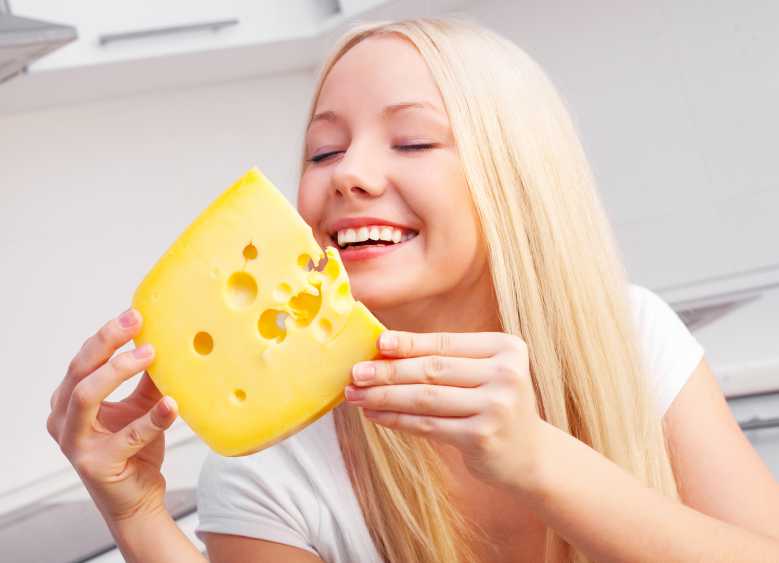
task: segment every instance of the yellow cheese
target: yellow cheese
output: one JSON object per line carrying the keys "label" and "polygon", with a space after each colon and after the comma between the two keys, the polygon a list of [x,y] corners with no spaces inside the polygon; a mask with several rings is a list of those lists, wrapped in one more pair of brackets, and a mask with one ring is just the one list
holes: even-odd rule
{"label": "yellow cheese", "polygon": [[376,340],[384,328],[365,306],[353,299],[345,270],[336,249],[329,246],[323,254],[310,229],[287,199],[254,167],[219,196],[183,232],[140,283],[133,297],[133,306],[143,314],[143,328],[134,341],[137,346],[152,343],[157,354],[147,370],[158,389],[178,401],[180,416],[211,449],[224,456],[246,455],[268,447],[312,423],[340,403],[354,363],[377,356]]}

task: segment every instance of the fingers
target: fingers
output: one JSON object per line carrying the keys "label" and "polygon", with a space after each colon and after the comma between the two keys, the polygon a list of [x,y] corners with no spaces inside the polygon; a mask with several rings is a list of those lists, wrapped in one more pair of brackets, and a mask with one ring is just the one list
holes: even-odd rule
{"label": "fingers", "polygon": [[115,351],[126,343],[139,332],[142,321],[140,313],[133,309],[129,309],[118,317],[109,321],[100,328],[97,333],[86,340],[79,351],[70,363],[65,377],[52,397],[52,410],[57,410],[64,413],[67,409],[73,390],[78,383],[101,366],[113,355]]}
{"label": "fingers", "polygon": [[354,364],[352,372],[352,380],[356,386],[421,383],[462,387],[475,387],[491,380],[492,376],[491,360],[434,355],[422,357],[367,361]]}
{"label": "fingers", "polygon": [[110,437],[108,447],[115,459],[128,459],[154,440],[175,421],[178,411],[177,403],[170,397],[164,397],[157,402],[145,415],[135,420]]}
{"label": "fingers", "polygon": [[385,331],[380,335],[378,346],[379,350],[383,355],[395,357],[415,357],[429,355],[452,356],[480,358],[489,357],[505,348],[509,339],[520,339],[511,335],[499,332],[458,333],[448,332],[426,333],[418,333],[399,331]]}
{"label": "fingers", "polygon": [[486,391],[464,388],[422,384],[410,385],[381,385],[373,387],[359,388],[348,386],[346,390],[346,396],[350,404],[373,410],[388,411],[444,417],[464,417],[476,415],[488,409],[489,405],[489,398]]}
{"label": "fingers", "polygon": [[116,355],[111,360],[104,364],[88,377],[84,378],[74,387],[67,409],[66,422],[66,432],[70,435],[76,437],[88,434],[94,428],[93,424],[102,403],[121,383],[143,370],[153,361],[154,351],[151,345],[147,344],[139,348]]}
{"label": "fingers", "polygon": [[478,442],[480,438],[478,431],[481,425],[477,422],[478,418],[474,417],[465,417],[455,418],[419,415],[398,412],[371,410],[365,409],[364,414],[370,420],[389,428],[407,432],[448,443],[464,450],[471,446],[474,441]]}
{"label": "fingers", "polygon": [[145,371],[140,381],[132,393],[123,401],[138,403],[144,408],[148,408],[162,398],[162,394],[153,382],[148,372]]}

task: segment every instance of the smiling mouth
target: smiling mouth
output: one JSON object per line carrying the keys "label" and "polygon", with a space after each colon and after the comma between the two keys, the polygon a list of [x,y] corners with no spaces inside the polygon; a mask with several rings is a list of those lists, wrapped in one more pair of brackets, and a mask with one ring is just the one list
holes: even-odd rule
{"label": "smiling mouth", "polygon": [[403,243],[414,238],[419,234],[418,231],[403,229],[395,229],[376,227],[362,227],[354,229],[345,229],[335,233],[329,233],[328,238],[331,244],[342,251],[350,248],[390,246]]}

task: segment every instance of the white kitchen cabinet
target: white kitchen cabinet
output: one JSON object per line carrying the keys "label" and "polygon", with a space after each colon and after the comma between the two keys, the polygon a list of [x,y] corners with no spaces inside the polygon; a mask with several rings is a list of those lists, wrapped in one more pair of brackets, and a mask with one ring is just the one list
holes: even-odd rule
{"label": "white kitchen cabinet", "polygon": [[[339,6],[336,0],[263,0],[259,1],[243,0],[220,1],[190,0],[161,0],[153,2],[126,2],[91,0],[82,0],[78,2],[56,2],[52,0],[16,0],[12,6],[14,14],[75,26],[79,35],[77,41],[30,65],[30,72],[77,67],[218,49],[304,37],[314,34],[324,22],[338,13]],[[126,39],[110,40],[110,36],[117,34],[163,30],[169,32]],[[224,25],[217,30],[207,29],[174,31],[170,28],[220,22]]]}

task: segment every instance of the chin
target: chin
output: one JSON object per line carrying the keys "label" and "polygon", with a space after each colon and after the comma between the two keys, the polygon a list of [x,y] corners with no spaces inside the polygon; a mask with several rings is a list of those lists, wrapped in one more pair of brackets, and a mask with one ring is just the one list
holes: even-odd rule
{"label": "chin", "polygon": [[413,301],[413,297],[408,295],[397,286],[389,287],[385,284],[359,284],[352,287],[352,294],[355,300],[359,301],[365,305],[371,311],[389,308]]}

